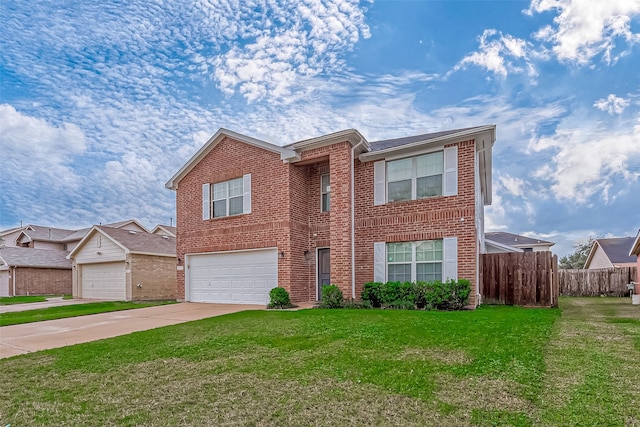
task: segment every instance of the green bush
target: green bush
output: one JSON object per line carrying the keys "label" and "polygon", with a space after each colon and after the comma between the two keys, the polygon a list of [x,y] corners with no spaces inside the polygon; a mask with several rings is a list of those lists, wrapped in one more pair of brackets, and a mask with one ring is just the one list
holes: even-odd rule
{"label": "green bush", "polygon": [[362,301],[367,301],[372,307],[377,308],[381,308],[381,290],[384,285],[382,282],[370,282],[365,284],[361,297]]}
{"label": "green bush", "polygon": [[272,289],[269,293],[270,301],[267,308],[272,309],[283,309],[296,307],[291,303],[289,293],[283,288],[277,287]]}
{"label": "green bush", "polygon": [[330,285],[322,287],[322,292],[320,306],[322,308],[341,308],[343,304],[344,297],[342,292],[338,286],[334,285]]}
{"label": "green bush", "polygon": [[444,283],[439,281],[429,282],[389,282],[385,283],[373,282],[365,284],[361,297],[363,301],[374,307],[401,309],[414,309],[459,310],[468,304],[471,290],[470,282],[464,278],[457,281],[451,279]]}
{"label": "green bush", "polygon": [[366,301],[364,300],[360,301],[351,299],[347,300],[344,300],[342,304],[342,308],[353,309],[368,309],[372,308],[370,301]]}

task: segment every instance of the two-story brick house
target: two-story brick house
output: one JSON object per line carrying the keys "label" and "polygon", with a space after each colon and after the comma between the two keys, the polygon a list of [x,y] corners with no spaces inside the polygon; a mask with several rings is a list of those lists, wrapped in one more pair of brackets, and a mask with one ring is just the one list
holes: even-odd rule
{"label": "two-story brick house", "polygon": [[316,301],[324,284],[334,283],[341,288],[346,298],[359,298],[364,284],[368,281],[469,279],[473,286],[471,305],[478,304],[478,257],[484,250],[484,206],[491,203],[492,149],[495,139],[495,125],[487,125],[369,143],[357,130],[347,130],[282,146],[221,129],[167,182],[166,187],[176,191],[177,221],[177,298],[189,301],[232,303],[267,303],[269,289],[279,286],[289,290],[293,301]]}

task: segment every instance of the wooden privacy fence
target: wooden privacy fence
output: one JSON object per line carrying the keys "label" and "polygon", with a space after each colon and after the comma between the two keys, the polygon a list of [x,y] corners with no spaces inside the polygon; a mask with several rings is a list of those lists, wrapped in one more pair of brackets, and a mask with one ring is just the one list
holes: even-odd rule
{"label": "wooden privacy fence", "polygon": [[559,270],[558,273],[560,295],[567,296],[598,296],[602,295],[609,296],[625,296],[630,295],[627,286],[631,281],[635,281],[637,277],[636,272],[637,267],[615,267],[617,268],[587,270],[583,269],[577,270]]}
{"label": "wooden privacy fence", "polygon": [[481,254],[481,278],[483,303],[490,304],[501,304],[525,306],[557,307],[558,290],[557,271],[557,257],[550,252],[538,252]]}

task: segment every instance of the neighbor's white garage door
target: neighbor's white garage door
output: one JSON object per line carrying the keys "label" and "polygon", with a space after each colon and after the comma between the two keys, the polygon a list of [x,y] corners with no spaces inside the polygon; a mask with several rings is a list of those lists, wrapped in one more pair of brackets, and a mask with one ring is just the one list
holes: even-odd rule
{"label": "neighbor's white garage door", "polygon": [[194,302],[226,303],[241,304],[267,304],[269,300],[269,291],[278,286],[278,261],[276,248],[275,249],[261,250],[207,254],[196,254],[188,256],[188,267],[187,300]]}
{"label": "neighbor's white garage door", "polygon": [[9,296],[9,271],[7,270],[0,270],[0,297]]}
{"label": "neighbor's white garage door", "polygon": [[124,262],[111,262],[113,263],[90,264],[81,264],[82,284],[82,298],[113,300],[121,301],[126,299],[125,274],[125,266]]}

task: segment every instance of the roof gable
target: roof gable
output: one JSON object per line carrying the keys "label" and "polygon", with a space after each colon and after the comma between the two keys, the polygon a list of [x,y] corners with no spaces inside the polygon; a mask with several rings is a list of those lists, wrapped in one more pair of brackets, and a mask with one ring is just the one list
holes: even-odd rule
{"label": "roof gable", "polygon": [[163,236],[146,232],[141,232],[130,230],[101,226],[94,226],[85,236],[75,248],[69,254],[69,258],[75,257],[85,244],[94,234],[99,233],[124,250],[125,253],[154,255],[163,256],[175,256],[176,252],[176,241],[175,237],[167,236]]}
{"label": "roof gable", "polygon": [[176,190],[181,179],[191,171],[211,150],[223,140],[228,137],[237,141],[267,150],[279,154],[283,161],[295,160],[299,157],[295,151],[235,132],[222,128],[220,128],[192,157],[165,185],[166,188]]}
{"label": "roof gable", "polygon": [[585,265],[585,269],[590,265],[597,251],[600,250],[612,264],[628,264],[635,263],[637,258],[635,255],[629,253],[629,248],[631,248],[634,243],[635,239],[634,237],[624,237],[620,238],[610,238],[596,239],[588,255]]}

